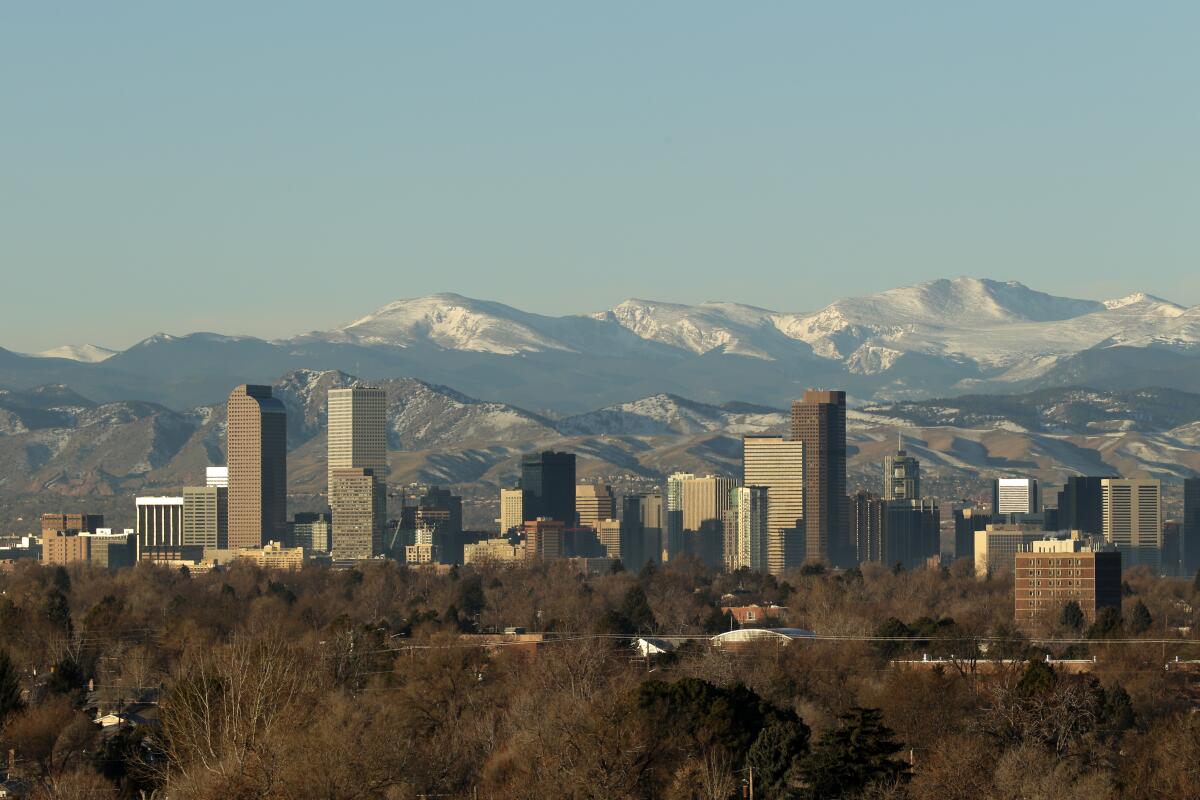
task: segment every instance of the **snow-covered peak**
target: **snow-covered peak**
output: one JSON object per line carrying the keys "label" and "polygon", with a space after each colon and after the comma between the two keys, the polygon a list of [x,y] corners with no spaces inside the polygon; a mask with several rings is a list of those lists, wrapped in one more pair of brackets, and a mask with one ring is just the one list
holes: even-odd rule
{"label": "snow-covered peak", "polygon": [[598,320],[610,319],[641,338],[699,354],[721,349],[726,353],[767,359],[771,358],[770,344],[761,339],[773,329],[774,312],[751,306],[728,302],[708,302],[694,306],[630,298],[609,311],[593,315]]}
{"label": "snow-covered peak", "polygon": [[571,349],[536,329],[540,320],[548,320],[495,302],[477,300],[451,293],[395,301],[368,315],[339,328],[327,335],[331,339],[368,344],[406,346],[423,341],[429,341],[443,348],[511,355],[526,352]]}
{"label": "snow-covered peak", "polygon": [[1069,319],[1102,309],[1102,304],[1094,301],[1060,297],[1036,291],[1016,281],[1001,282],[988,279],[961,277],[953,279],[942,279],[894,289],[871,295],[839,301],[832,305],[854,322],[897,325],[918,323],[928,325],[977,324],[983,321],[1017,322],[1022,321],[1046,322]]}
{"label": "snow-covered peak", "polygon": [[1121,298],[1103,301],[1104,307],[1110,311],[1135,311],[1139,313],[1169,318],[1176,317],[1184,313],[1188,309],[1179,305],[1143,292],[1136,292]]}
{"label": "snow-covered peak", "polygon": [[36,353],[36,357],[49,358],[60,358],[85,363],[99,363],[104,361],[117,353],[117,351],[91,344],[84,344],[80,345],[65,345]]}

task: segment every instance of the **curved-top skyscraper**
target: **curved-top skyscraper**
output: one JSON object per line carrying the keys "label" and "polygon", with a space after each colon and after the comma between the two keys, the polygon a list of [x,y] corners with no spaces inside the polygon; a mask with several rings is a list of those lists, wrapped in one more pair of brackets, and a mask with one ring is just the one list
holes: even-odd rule
{"label": "curved-top skyscraper", "polygon": [[228,528],[228,548],[260,547],[269,540],[282,540],[286,533],[287,464],[286,459],[287,430],[286,411],[281,401],[273,396],[270,385],[241,385],[234,389],[227,402]]}

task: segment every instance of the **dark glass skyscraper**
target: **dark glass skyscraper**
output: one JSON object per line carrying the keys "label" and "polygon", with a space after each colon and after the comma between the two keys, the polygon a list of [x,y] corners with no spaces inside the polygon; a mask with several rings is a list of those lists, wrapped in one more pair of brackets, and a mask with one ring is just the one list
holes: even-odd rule
{"label": "dark glass skyscraper", "polygon": [[1101,484],[1105,477],[1085,476],[1070,476],[1063,488],[1058,494],[1058,530],[1078,530],[1095,535],[1102,534],[1102,511]]}
{"label": "dark glass skyscraper", "polygon": [[1200,568],[1200,478],[1189,478],[1184,480],[1184,515],[1181,539],[1181,560],[1183,577],[1193,577]]}
{"label": "dark glass skyscraper", "polygon": [[826,561],[838,566],[853,566],[857,555],[851,542],[848,515],[849,501],[846,492],[846,403],[844,391],[823,391],[807,390],[801,401],[793,403],[791,411],[791,440],[803,442],[804,482],[804,511],[806,534],[806,555],[808,559]]}
{"label": "dark glass skyscraper", "polygon": [[535,520],[542,517],[561,521],[568,527],[576,526],[575,492],[576,472],[576,458],[574,453],[546,451],[523,455],[521,463],[521,486],[523,494],[523,515],[526,520]]}

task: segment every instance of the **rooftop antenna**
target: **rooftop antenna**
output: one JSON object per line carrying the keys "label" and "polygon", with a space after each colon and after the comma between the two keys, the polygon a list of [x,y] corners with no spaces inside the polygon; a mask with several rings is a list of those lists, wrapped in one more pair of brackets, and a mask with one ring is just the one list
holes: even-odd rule
{"label": "rooftop antenna", "polygon": [[903,451],[903,436],[902,429],[898,429],[897,433],[898,441],[898,445],[897,449],[899,453]]}

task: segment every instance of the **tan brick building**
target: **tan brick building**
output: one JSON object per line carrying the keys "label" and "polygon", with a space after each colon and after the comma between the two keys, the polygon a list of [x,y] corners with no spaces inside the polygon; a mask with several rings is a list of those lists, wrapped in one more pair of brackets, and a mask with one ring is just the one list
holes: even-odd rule
{"label": "tan brick building", "polygon": [[43,536],[42,543],[42,558],[41,563],[45,565],[60,566],[90,561],[91,543],[89,538],[61,531],[56,531]]}

